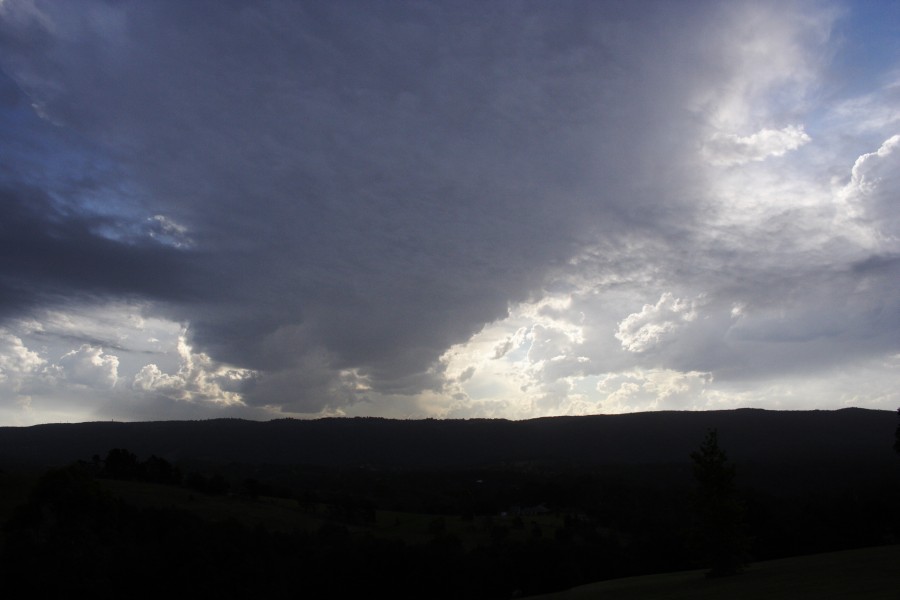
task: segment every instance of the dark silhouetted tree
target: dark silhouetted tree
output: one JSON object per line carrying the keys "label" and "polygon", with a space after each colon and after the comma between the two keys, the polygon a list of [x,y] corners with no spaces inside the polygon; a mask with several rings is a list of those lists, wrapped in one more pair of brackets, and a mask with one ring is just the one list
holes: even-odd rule
{"label": "dark silhouetted tree", "polygon": [[140,473],[139,478],[144,481],[163,484],[177,485],[181,483],[182,476],[179,470],[166,460],[152,454],[147,460],[140,464]]}
{"label": "dark silhouetted tree", "polygon": [[[895,431],[895,435],[894,450],[900,454],[900,425],[898,425]],[[900,407],[897,410],[898,417],[900,417]]]}
{"label": "dark silhouetted tree", "polygon": [[102,473],[103,476],[115,479],[134,479],[138,477],[139,473],[139,462],[136,455],[125,449],[117,448],[109,451],[104,461]]}
{"label": "dark silhouetted tree", "polygon": [[728,460],[726,453],[719,447],[717,430],[711,429],[698,450],[692,453],[693,471],[697,484],[694,500],[696,522],[694,532],[696,544],[704,561],[711,567],[706,576],[716,577],[734,574],[741,570],[746,561],[746,551],[748,543],[744,529],[743,508],[734,487],[735,467]]}

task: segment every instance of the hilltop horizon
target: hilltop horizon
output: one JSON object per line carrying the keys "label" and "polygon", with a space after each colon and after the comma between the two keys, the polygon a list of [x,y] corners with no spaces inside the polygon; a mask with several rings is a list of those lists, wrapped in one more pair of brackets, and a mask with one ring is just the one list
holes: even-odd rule
{"label": "hilltop horizon", "polygon": [[834,408],[784,408],[742,407],[707,409],[662,409],[615,413],[596,413],[573,415],[552,415],[516,418],[500,417],[452,417],[428,416],[390,417],[371,415],[320,415],[298,416],[270,416],[266,418],[255,418],[244,416],[212,416],[204,418],[189,419],[126,420],[118,419],[48,422],[29,425],[0,425],[0,428],[9,427],[39,427],[45,425],[70,425],[100,423],[156,423],[210,421],[242,421],[259,422],[341,420],[366,419],[394,421],[502,421],[515,422],[552,419],[574,419],[583,418],[629,416],[645,414],[688,413],[778,412],[789,413],[859,411],[888,412],[894,413],[894,409],[875,408],[862,406],[846,406]]}
{"label": "hilltop horizon", "polygon": [[897,465],[892,445],[897,424],[895,413],[870,409],[850,408],[838,410],[777,411],[761,409],[739,409],[715,411],[665,411],[610,415],[543,417],[516,421],[504,419],[389,419],[377,417],[253,420],[231,418],[188,421],[125,422],[94,422],[70,424],[44,424],[26,427],[0,427],[0,460],[51,464],[102,455],[112,448],[127,448],[145,458],[153,453],[168,459],[206,457],[217,462],[338,465],[373,464],[433,467],[466,464],[471,465],[521,461],[630,464],[684,462],[710,429],[716,429],[733,459],[739,461],[793,464],[798,462],[853,464],[890,469]]}

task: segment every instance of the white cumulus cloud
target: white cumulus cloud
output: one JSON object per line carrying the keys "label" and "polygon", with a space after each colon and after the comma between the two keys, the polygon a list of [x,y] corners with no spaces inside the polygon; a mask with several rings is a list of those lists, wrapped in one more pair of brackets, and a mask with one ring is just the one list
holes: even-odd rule
{"label": "white cumulus cloud", "polygon": [[744,164],[749,162],[760,161],[770,157],[779,157],[806,144],[812,140],[801,125],[790,125],[780,129],[773,129],[765,128],[750,135],[740,136],[732,133],[728,134],[720,133],[715,134],[704,147],[703,151],[706,158],[711,164],[718,166],[731,166]]}
{"label": "white cumulus cloud", "polygon": [[850,181],[838,194],[868,226],[872,228],[881,241],[890,244],[890,250],[897,250],[893,243],[900,239],[900,217],[897,210],[900,187],[900,151],[900,135],[895,135],[884,141],[877,151],[863,154],[856,160],[851,172]]}
{"label": "white cumulus cloud", "polygon": [[683,410],[710,409],[718,407],[707,396],[712,379],[711,374],[700,372],[681,372],[668,369],[635,370],[607,374],[601,377],[595,386],[604,413],[621,413],[639,410]]}
{"label": "white cumulus cloud", "polygon": [[132,386],[135,390],[146,392],[155,392],[171,399],[190,402],[209,402],[228,405],[243,404],[242,388],[254,375],[253,371],[218,363],[204,353],[195,353],[186,341],[186,331],[178,339],[177,349],[180,359],[180,365],[176,374],[165,373],[155,364],[148,364],[142,367],[133,379]]}
{"label": "white cumulus cloud", "polygon": [[19,388],[23,380],[38,372],[47,362],[36,353],[28,349],[20,338],[7,331],[0,329],[0,384],[15,390]]}
{"label": "white cumulus cloud", "polygon": [[619,322],[615,337],[620,340],[623,349],[637,353],[646,351],[659,345],[669,338],[686,323],[694,320],[697,315],[694,303],[677,298],[670,291],[662,294],[659,300],[655,305],[645,304],[641,311],[629,315]]}
{"label": "white cumulus cloud", "polygon": [[62,376],[67,382],[91,387],[108,388],[114,387],[118,379],[119,360],[117,356],[105,353],[103,348],[84,343],[77,350],[73,350],[63,355],[56,364],[62,369]]}

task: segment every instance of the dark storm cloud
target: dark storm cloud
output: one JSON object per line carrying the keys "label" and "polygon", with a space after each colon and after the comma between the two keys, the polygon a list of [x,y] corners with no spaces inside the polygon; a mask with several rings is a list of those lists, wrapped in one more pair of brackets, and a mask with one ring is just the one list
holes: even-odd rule
{"label": "dark storm cloud", "polygon": [[[30,216],[31,254],[9,266],[8,286],[38,278],[58,288],[156,295],[172,290],[172,277],[182,273],[176,257],[197,254],[194,287],[203,297],[171,309],[177,319],[190,321],[193,341],[219,358],[263,370],[301,368],[308,352],[326,356],[322,369],[357,368],[383,390],[414,391],[429,386],[427,371],[443,350],[505,314],[509,302],[523,299],[540,287],[544,273],[567,260],[582,242],[622,227],[654,227],[661,214],[678,215],[678,198],[659,199],[660,190],[633,184],[679,144],[671,125],[667,145],[646,139],[648,132],[673,116],[647,92],[651,78],[657,94],[678,94],[685,81],[665,73],[666,52],[673,51],[671,32],[690,20],[693,6],[575,3],[563,11],[547,5],[515,4],[125,2],[39,5],[43,19],[21,16],[3,30],[4,68],[18,80],[44,116],[89,140],[126,171],[143,193],[146,214],[163,214],[186,227],[198,250],[180,253],[166,246],[125,246],[90,234],[84,222],[66,223],[61,236]],[[649,59],[642,45],[651,45],[660,56]]]}
{"label": "dark storm cloud", "polygon": [[88,299],[130,297],[181,301],[192,297],[189,259],[184,253],[154,241],[145,225],[131,223],[114,213],[100,212],[88,206],[88,199],[105,196],[109,200],[116,200],[115,194],[109,190],[90,152],[57,127],[42,121],[34,113],[24,92],[3,74],[0,78],[0,95],[6,99],[0,121],[4,134],[2,145],[4,155],[0,170],[0,318],[20,316],[46,304],[57,305]]}
{"label": "dark storm cloud", "polygon": [[0,187],[0,316],[20,315],[41,304],[58,304],[75,301],[78,296],[141,297],[182,301],[191,296],[188,272],[178,251],[146,243],[130,244],[109,239],[94,232],[106,224],[105,220],[60,211],[42,190],[25,188],[13,189]]}
{"label": "dark storm cloud", "polygon": [[[358,377],[374,392],[401,393],[440,388],[444,373],[436,360],[446,349],[507,314],[509,304],[538,297],[558,272],[600,270],[634,284],[643,272],[649,296],[678,286],[703,294],[719,330],[708,320],[677,322],[685,343],[612,360],[699,369],[727,368],[747,358],[731,351],[725,334],[747,340],[751,330],[730,330],[729,311],[737,300],[758,314],[796,300],[806,278],[827,296],[828,277],[802,261],[792,267],[739,225],[710,234],[702,218],[712,209],[697,163],[711,117],[702,110],[712,81],[729,81],[729,56],[710,53],[709,44],[720,44],[724,9],[719,4],[603,2],[540,3],[202,2],[89,2],[37,3],[35,11],[10,9],[0,29],[0,67],[16,84],[0,94],[11,135],[4,142],[21,168],[4,171],[1,300],[6,317],[47,299],[96,295],[142,297],[175,321],[188,323],[192,344],[216,359],[263,371],[246,400],[307,411],[354,402],[343,383]],[[743,145],[723,166],[757,162],[795,149],[810,139],[779,122],[771,132],[796,132],[797,143],[760,147],[753,131],[725,132]],[[787,215],[764,232],[772,240],[802,236],[802,219]],[[782,330],[758,316],[756,334],[775,339]],[[793,335],[816,337],[814,310]],[[603,344],[616,343],[611,332],[596,332]],[[73,174],[86,161],[90,177]]]}

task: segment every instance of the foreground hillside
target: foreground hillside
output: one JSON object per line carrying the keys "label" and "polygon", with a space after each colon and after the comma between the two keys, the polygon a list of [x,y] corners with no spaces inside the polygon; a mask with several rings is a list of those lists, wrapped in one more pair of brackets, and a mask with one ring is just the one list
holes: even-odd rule
{"label": "foreground hillside", "polygon": [[[602,598],[768,597],[731,593],[743,583],[756,590],[837,567],[820,562],[809,568],[790,557],[871,547],[870,568],[900,539],[900,459],[892,449],[897,415],[888,411],[851,410],[792,412],[745,410],[698,413],[671,412],[521,421],[396,421],[377,419],[280,420],[264,423],[234,420],[144,423],[93,423],[0,429],[0,570],[9,582],[54,598],[80,591],[113,599],[129,583],[140,579],[147,597],[178,592],[219,597],[272,597],[386,595],[395,598],[499,598],[555,592],[601,580]],[[696,464],[691,456],[713,427],[735,473],[730,512],[748,570],[731,578],[709,582],[699,575],[710,566]],[[833,564],[894,593],[894,582],[876,578],[846,554]],[[829,591],[840,588],[830,571],[821,585]],[[635,579],[622,578],[693,570],[702,571]]]}
{"label": "foreground hillside", "polygon": [[896,600],[900,591],[900,546],[894,545],[760,562],[749,567],[746,572],[731,578],[705,579],[701,570],[620,579],[578,587],[568,591],[532,597],[531,600],[819,600]]}

